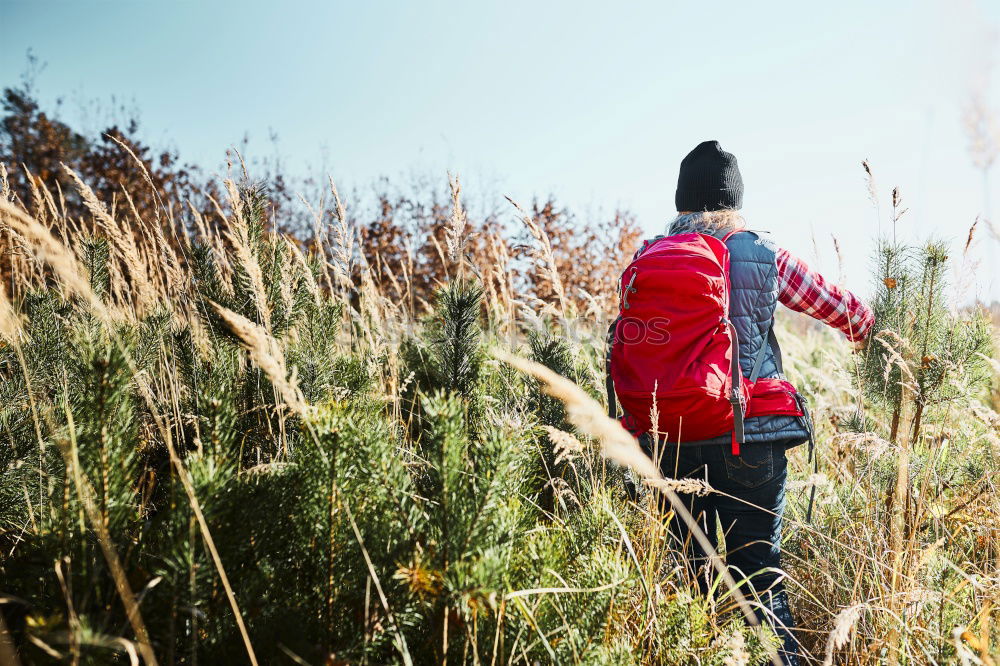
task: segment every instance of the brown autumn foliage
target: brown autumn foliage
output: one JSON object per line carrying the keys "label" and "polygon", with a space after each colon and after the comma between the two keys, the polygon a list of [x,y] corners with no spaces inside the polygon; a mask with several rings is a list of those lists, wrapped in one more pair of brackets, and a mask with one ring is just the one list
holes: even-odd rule
{"label": "brown autumn foliage", "polygon": [[[376,283],[380,290],[408,303],[414,313],[421,311],[439,285],[455,273],[447,254],[446,230],[452,214],[452,202],[445,192],[432,189],[421,199],[405,194],[389,195],[385,189],[377,195],[377,208],[370,217],[359,225],[362,248],[373,267]],[[534,202],[529,213],[548,238],[568,301],[579,314],[595,307],[607,311],[616,301],[615,282],[638,243],[641,231],[633,216],[618,210],[610,218],[584,223],[550,197],[543,202]],[[496,272],[497,265],[506,265],[522,299],[535,299],[555,305],[557,295],[547,271],[535,269],[529,253],[532,242],[529,232],[516,221],[505,226],[503,211],[490,211],[478,217],[470,215],[464,251],[466,261],[488,288],[500,288],[501,278]]]}
{"label": "brown autumn foliage", "polygon": [[[176,150],[157,150],[138,139],[139,125],[135,120],[110,126],[96,136],[87,136],[42,108],[28,79],[22,85],[3,89],[0,125],[0,164],[5,165],[11,194],[41,221],[70,220],[84,232],[93,231],[94,217],[72,183],[67,167],[80,176],[101,202],[111,202],[110,213],[122,227],[136,232],[141,221],[158,221],[164,238],[182,258],[187,237],[196,237],[198,225],[226,224],[215,202],[223,200],[218,182],[196,166],[183,162]],[[371,265],[371,275],[379,291],[406,304],[411,315],[425,312],[437,288],[453,276],[457,266],[448,256],[446,231],[453,212],[453,200],[448,191],[424,182],[406,192],[394,189],[386,178],[376,184],[376,205],[349,211],[349,226],[357,236],[355,260]],[[615,302],[615,280],[637,244],[641,230],[628,212],[616,211],[610,218],[582,221],[551,197],[533,204],[529,213],[549,239],[556,271],[562,276],[565,299],[579,313],[596,310],[611,311]],[[469,214],[464,232],[463,263],[491,290],[518,285],[518,300],[556,304],[557,296],[547,270],[540,270],[529,254],[531,236],[512,208]],[[296,191],[315,190],[315,183],[294,182],[276,164],[264,164],[270,207],[267,216],[276,229],[300,240],[304,247],[314,228],[305,205],[297,200]],[[5,245],[0,270],[7,276],[17,249]],[[322,224],[334,224],[336,212],[317,205]],[[512,281],[498,272],[510,272]]]}
{"label": "brown autumn foliage", "polygon": [[[602,310],[608,311],[618,302],[614,285],[631,256],[638,247],[642,232],[633,215],[625,211],[616,211],[612,217],[591,223],[581,222],[568,209],[559,207],[552,197],[541,203],[533,203],[531,214],[549,239],[556,264],[556,271],[563,281],[567,297],[580,311],[586,310],[590,296]],[[556,297],[550,280],[540,276],[534,283],[534,295],[549,303]],[[522,236],[526,247],[531,244]]]}
{"label": "brown autumn foliage", "polygon": [[[57,206],[65,209],[67,216],[86,223],[90,216],[62,165],[68,166],[80,175],[101,201],[114,202],[115,207],[129,205],[143,219],[160,219],[158,200],[177,207],[179,220],[190,202],[199,212],[208,213],[211,207],[206,196],[215,194],[215,188],[195,166],[182,163],[176,151],[155,151],[137,139],[138,123],[132,119],[125,128],[113,124],[95,137],[87,137],[41,109],[29,86],[4,89],[2,100],[3,117],[0,121],[0,161],[8,165],[11,192],[34,213],[47,217],[46,203],[40,195],[42,184],[58,196]],[[126,204],[125,195],[132,200]]]}

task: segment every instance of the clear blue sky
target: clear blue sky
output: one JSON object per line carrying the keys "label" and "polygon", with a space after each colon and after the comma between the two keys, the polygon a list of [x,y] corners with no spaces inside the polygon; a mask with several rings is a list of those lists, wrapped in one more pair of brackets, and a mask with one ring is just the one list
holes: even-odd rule
{"label": "clear blue sky", "polygon": [[[985,205],[982,177],[970,163],[961,110],[977,80],[993,84],[992,102],[1000,107],[1000,72],[988,66],[1000,49],[989,33],[1000,21],[1000,2],[861,2],[635,2],[269,2],[79,1],[0,0],[0,86],[16,82],[29,47],[48,65],[37,82],[43,101],[65,96],[64,117],[94,123],[71,100],[115,97],[132,102],[141,114],[144,138],[158,146],[170,142],[189,160],[217,169],[227,149],[249,132],[252,147],[270,153],[269,130],[278,133],[280,155],[294,171],[325,163],[344,188],[361,187],[380,175],[460,173],[470,197],[486,191],[524,201],[551,193],[580,212],[630,208],[651,235],[671,217],[678,162],[693,145],[710,137],[738,156],[746,185],[745,213],[752,226],[774,232],[777,241],[837,277],[831,234],[838,236],[844,253],[844,283],[863,292],[876,217],[868,198],[859,161],[871,160],[885,202],[893,185],[900,185],[909,210],[899,233],[961,239]],[[1000,298],[996,267],[980,270],[978,289]],[[1000,246],[983,234],[978,256],[991,266],[1000,260]]]}

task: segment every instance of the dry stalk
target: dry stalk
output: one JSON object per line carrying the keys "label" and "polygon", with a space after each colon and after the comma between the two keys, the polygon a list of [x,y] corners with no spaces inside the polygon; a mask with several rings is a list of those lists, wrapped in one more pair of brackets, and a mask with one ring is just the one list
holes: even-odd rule
{"label": "dry stalk", "polygon": [[869,198],[877,212],[880,206],[874,175],[868,160],[867,159],[862,161],[862,166],[866,174],[866,185]]}
{"label": "dry stalk", "polygon": [[969,143],[969,153],[975,166],[980,170],[987,171],[992,167],[1000,151],[1000,123],[994,110],[990,108],[983,91],[977,89],[971,96],[963,115],[963,121]]}
{"label": "dry stalk", "polygon": [[834,621],[834,626],[828,638],[823,666],[831,666],[833,662],[834,651],[845,646],[860,617],[865,605],[860,603],[845,608],[838,613]]}
{"label": "dry stalk", "polygon": [[662,491],[669,490],[676,493],[683,494],[690,494],[698,496],[706,496],[715,491],[705,480],[690,478],[683,478],[673,479],[665,478],[660,480],[645,479],[643,483],[652,488]]}
{"label": "dry stalk", "polygon": [[468,221],[467,214],[460,201],[461,185],[458,177],[449,175],[449,181],[452,204],[452,210],[445,229],[445,237],[449,259],[457,268],[457,278],[462,279],[465,245],[466,241],[465,236]]}
{"label": "dry stalk", "polygon": [[0,197],[4,201],[12,201],[13,199],[12,192],[10,187],[8,173],[5,165],[0,161]]}
{"label": "dry stalk", "polygon": [[37,259],[49,267],[70,295],[78,296],[90,304],[98,306],[98,310],[103,310],[103,306],[92,291],[83,271],[74,255],[52,235],[50,231],[35,219],[8,201],[0,201],[0,223],[5,224],[21,237]]}
{"label": "dry stalk", "polygon": [[334,229],[335,244],[333,251],[335,275],[343,287],[350,288],[352,282],[351,280],[355,235],[349,224],[346,210],[332,177],[330,177],[329,182],[334,201],[337,220],[337,225]]}
{"label": "dry stalk", "polygon": [[7,295],[6,288],[0,285],[0,337],[12,343],[20,337],[21,325],[21,317],[14,309]]}
{"label": "dry stalk", "polygon": [[267,376],[282,399],[293,412],[301,416],[307,416],[309,409],[297,385],[294,374],[290,376],[286,368],[284,355],[280,345],[265,329],[246,318],[216,303],[211,303],[214,309],[239,339],[253,361]]}
{"label": "dry stalk", "polygon": [[538,248],[531,248],[531,257],[546,271],[546,276],[558,298],[561,313],[566,314],[566,296],[550,241],[548,236],[538,222],[517,203],[509,197],[505,197],[516,209],[520,218],[538,244]]}
{"label": "dry stalk", "polygon": [[555,462],[557,465],[564,461],[568,461],[582,454],[584,450],[584,445],[572,434],[551,426],[542,426],[547,433],[549,439],[553,445],[553,450],[555,454]]}
{"label": "dry stalk", "polygon": [[234,213],[231,218],[226,234],[240,263],[244,269],[249,283],[249,291],[253,294],[256,306],[261,316],[266,330],[271,331],[271,314],[263,279],[263,275],[256,255],[250,246],[249,229],[245,218],[243,202],[233,181],[227,179],[225,183]]}
{"label": "dry stalk", "polygon": [[[90,211],[98,225],[104,230],[116,251],[117,260],[112,267],[112,289],[119,295],[123,302],[131,301],[137,315],[143,312],[148,304],[155,302],[156,298],[149,281],[146,271],[147,264],[141,260],[132,232],[121,227],[90,187],[85,184],[76,172],[64,164],[63,169],[72,180],[86,207]],[[121,266],[122,262],[127,267],[135,293],[132,299],[127,298],[133,291],[126,283]]]}

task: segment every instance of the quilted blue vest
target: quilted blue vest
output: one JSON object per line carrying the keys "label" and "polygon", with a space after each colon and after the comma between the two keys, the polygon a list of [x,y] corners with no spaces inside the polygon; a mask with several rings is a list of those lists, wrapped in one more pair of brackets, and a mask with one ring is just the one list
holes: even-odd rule
{"label": "quilted blue vest", "polygon": [[[769,335],[778,301],[778,278],[775,252],[767,241],[762,240],[755,232],[734,233],[726,242],[730,255],[730,277],[731,291],[730,318],[736,328],[739,340],[739,358],[743,375],[749,378],[756,357],[762,345],[768,346],[758,376],[764,378],[782,377],[779,367],[781,355],[775,336]],[[750,418],[745,421],[745,444],[769,443],[794,446],[808,441],[809,433],[805,417],[773,415]],[[685,445],[729,444],[731,438],[727,435]]]}

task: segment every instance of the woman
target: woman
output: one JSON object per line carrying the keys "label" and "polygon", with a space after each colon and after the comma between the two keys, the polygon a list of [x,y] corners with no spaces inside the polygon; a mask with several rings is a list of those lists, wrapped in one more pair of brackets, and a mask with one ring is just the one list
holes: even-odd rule
{"label": "woman", "polygon": [[[800,260],[746,228],[741,214],[743,185],[736,159],[715,141],[702,142],[681,163],[675,199],[678,214],[668,227],[667,237],[697,232],[723,240],[730,253],[730,319],[738,333],[740,366],[744,377],[783,378],[780,348],[772,330],[777,303],[813,317],[841,331],[849,340],[861,345],[873,325],[872,311],[854,295],[829,283]],[[791,631],[794,625],[780,571],[780,544],[787,472],[786,450],[807,441],[811,433],[807,416],[770,415],[745,419],[743,444],[736,453],[729,433],[708,440],[680,443],[654,442],[648,432],[639,437],[644,449],[659,465],[666,478],[701,478],[719,493],[691,498],[689,508],[714,546],[719,525],[725,537],[726,561],[739,581],[749,576],[753,591],[770,610],[760,615],[774,626],[784,644],[781,656],[786,664],[799,664],[797,643]],[[673,520],[670,527],[675,538],[688,549],[687,558],[706,594],[712,573],[704,553],[700,551],[682,521]]]}

